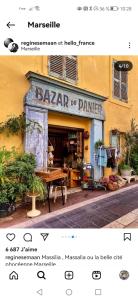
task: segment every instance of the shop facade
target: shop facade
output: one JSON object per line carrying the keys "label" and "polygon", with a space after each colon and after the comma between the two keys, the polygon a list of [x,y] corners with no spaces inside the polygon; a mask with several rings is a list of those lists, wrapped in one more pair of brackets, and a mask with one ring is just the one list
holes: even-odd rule
{"label": "shop facade", "polygon": [[[105,116],[103,102],[107,99],[100,95],[75,87],[70,86],[66,83],[61,83],[57,81],[33,72],[28,72],[26,76],[30,83],[30,88],[28,92],[25,96],[24,103],[26,118],[37,122],[41,125],[42,129],[41,131],[34,130],[31,132],[26,133],[25,147],[25,151],[30,152],[35,154],[37,162],[37,169],[43,169],[48,167],[48,147],[52,144],[54,152],[54,167],[63,167],[65,162],[68,166],[75,169],[77,167],[76,164],[78,158],[82,161],[91,163],[94,165],[95,142],[100,139],[103,139],[103,132]],[[95,165],[95,178],[98,179],[99,175],[99,171],[97,165]],[[70,161],[67,162],[67,156],[70,156]]]}
{"label": "shop facade", "polygon": [[[99,178],[101,174],[97,162],[95,162],[95,143],[99,140],[103,140],[105,147],[113,147],[123,151],[123,134],[129,130],[132,117],[138,124],[138,107],[137,103],[138,87],[137,83],[138,79],[138,56],[87,56],[67,57],[57,56],[52,57],[52,69],[49,69],[49,57],[47,56],[10,56],[0,57],[0,96],[1,102],[0,123],[4,122],[11,116],[20,116],[25,110],[26,114],[26,118],[32,119],[39,123],[42,128],[41,133],[34,129],[33,132],[26,132],[25,144],[20,135],[12,135],[0,134],[0,147],[4,146],[9,149],[14,146],[20,151],[31,151],[36,155],[38,168],[42,168],[46,167],[48,160],[48,146],[52,145],[54,148],[54,162],[57,167],[64,164],[66,156],[64,146],[68,142],[71,152],[77,153],[86,163],[92,163],[95,171],[95,178]],[[133,69],[125,75],[117,72],[114,68],[114,62],[118,60],[130,60],[133,65]],[[68,66],[68,70],[62,70],[64,75],[62,78],[61,65],[63,61],[64,67]],[[74,77],[74,68],[77,70],[77,76]],[[69,80],[73,77],[76,80]],[[72,60],[72,65],[69,64]]]}

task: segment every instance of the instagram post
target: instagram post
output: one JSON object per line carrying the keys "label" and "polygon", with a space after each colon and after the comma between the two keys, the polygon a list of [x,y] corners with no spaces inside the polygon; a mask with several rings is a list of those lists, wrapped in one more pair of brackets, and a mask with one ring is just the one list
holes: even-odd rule
{"label": "instagram post", "polygon": [[82,228],[100,228],[104,227],[113,228],[137,227],[138,218],[137,203],[137,189],[138,171],[137,158],[138,152],[137,97],[138,89],[135,83],[138,77],[138,56],[121,57],[103,56],[23,56],[10,57],[2,56],[1,61],[1,98],[5,99],[1,113],[2,121],[0,125],[1,167],[1,184],[0,227],[9,227],[14,225],[20,228],[22,225],[27,227]]}
{"label": "instagram post", "polygon": [[138,245],[138,90],[138,44],[136,31],[138,6],[136,1],[105,0],[101,1],[79,0],[67,2],[51,0],[49,3],[42,0],[16,1],[9,2],[5,0],[1,7],[0,64],[0,220],[0,280],[1,284],[0,295],[1,299],[38,299],[85,300],[94,299],[109,300],[138,298],[136,268]]}

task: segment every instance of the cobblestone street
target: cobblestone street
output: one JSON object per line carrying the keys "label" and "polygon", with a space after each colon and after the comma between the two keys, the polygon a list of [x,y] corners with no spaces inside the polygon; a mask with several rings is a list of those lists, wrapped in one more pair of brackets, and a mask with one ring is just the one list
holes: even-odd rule
{"label": "cobblestone street", "polygon": [[138,186],[131,189],[107,198],[103,199],[73,210],[69,212],[65,213],[59,215],[44,221],[36,223],[28,227],[39,228],[100,228],[104,227],[113,228],[120,228],[129,227],[133,228],[138,227]]}

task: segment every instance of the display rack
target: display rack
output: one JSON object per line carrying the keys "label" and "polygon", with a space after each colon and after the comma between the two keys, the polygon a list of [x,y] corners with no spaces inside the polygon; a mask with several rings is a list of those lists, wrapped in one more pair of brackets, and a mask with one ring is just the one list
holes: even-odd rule
{"label": "display rack", "polygon": [[80,171],[76,169],[70,169],[70,187],[72,188],[77,187],[81,185],[81,180]]}
{"label": "display rack", "polygon": [[78,131],[75,133],[73,132],[68,134],[69,146],[69,151],[74,154],[76,153],[76,155],[79,155],[82,159],[83,155],[83,135],[82,137],[83,132],[82,131]]}

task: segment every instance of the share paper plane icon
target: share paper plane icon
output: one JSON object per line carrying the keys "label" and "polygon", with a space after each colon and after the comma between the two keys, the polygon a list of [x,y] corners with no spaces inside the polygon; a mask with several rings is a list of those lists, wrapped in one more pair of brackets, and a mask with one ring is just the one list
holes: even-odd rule
{"label": "share paper plane icon", "polygon": [[44,242],[46,240],[49,234],[50,233],[41,233],[41,237],[42,235]]}

